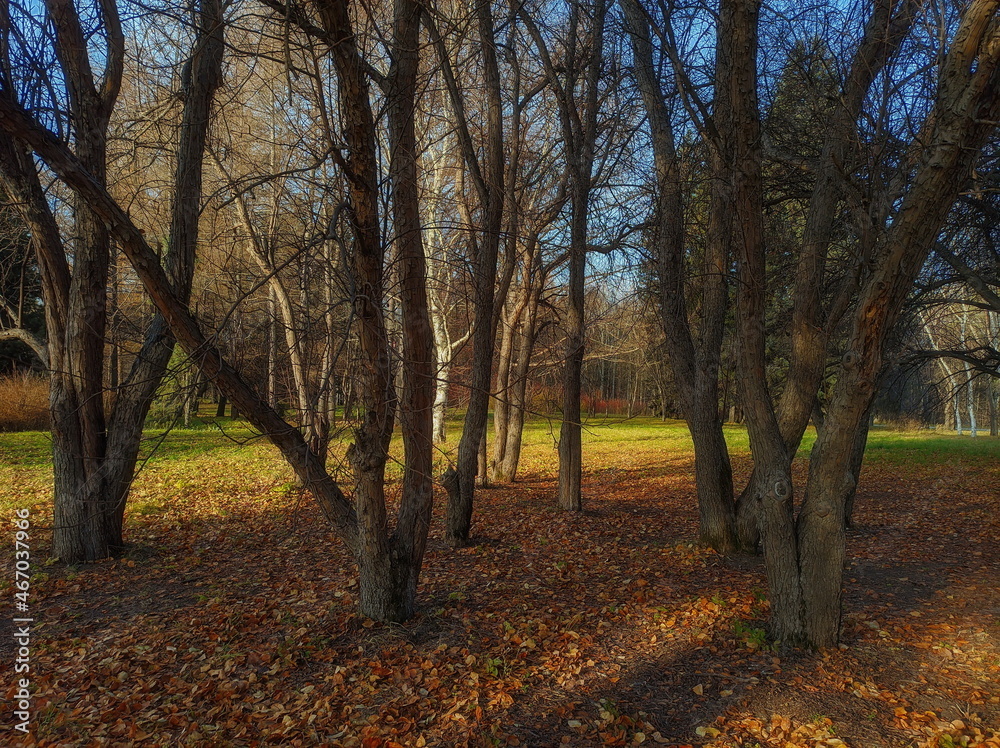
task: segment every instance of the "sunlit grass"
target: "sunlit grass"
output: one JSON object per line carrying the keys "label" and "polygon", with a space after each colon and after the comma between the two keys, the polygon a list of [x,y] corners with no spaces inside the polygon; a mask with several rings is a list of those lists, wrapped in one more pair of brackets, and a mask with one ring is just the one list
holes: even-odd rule
{"label": "sunlit grass", "polygon": [[[274,447],[242,421],[223,420],[190,428],[152,429],[147,432],[140,455],[140,467],[133,490],[131,507],[139,513],[156,513],[162,507],[162,494],[193,491],[244,492],[250,490],[287,493],[293,489],[293,475]],[[689,470],[694,451],[687,428],[683,421],[641,417],[631,419],[601,416],[586,420],[583,435],[585,472],[588,459],[601,468],[642,469],[657,466],[671,470]],[[957,464],[994,466],[1000,453],[1000,440],[984,435],[975,438],[937,431],[894,431],[877,426],[871,430],[866,458],[874,463],[910,464],[927,468],[938,466],[952,468]],[[28,504],[51,502],[51,436],[46,432],[0,433],[0,510],[6,512]],[[521,474],[534,479],[553,477],[557,465],[558,419],[534,418],[527,422],[524,435]],[[329,465],[334,476],[349,485],[351,472],[345,456],[352,432],[341,427],[332,443]],[[436,469],[442,471],[455,460],[462,423],[457,416],[449,422],[448,441],[436,447]],[[723,429],[732,455],[737,461],[749,457],[748,434],[743,426],[730,424]],[[386,479],[396,483],[401,476],[402,446],[398,435],[393,441]],[[815,430],[809,428],[798,457],[806,458],[815,440]],[[488,425],[488,441],[492,449],[493,424]]]}

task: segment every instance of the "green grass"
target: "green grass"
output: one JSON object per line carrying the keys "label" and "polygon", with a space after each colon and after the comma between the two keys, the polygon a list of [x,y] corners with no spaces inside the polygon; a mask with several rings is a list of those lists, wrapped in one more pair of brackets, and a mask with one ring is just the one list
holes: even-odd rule
{"label": "green grass", "polygon": [[[273,447],[241,421],[223,420],[217,425],[199,424],[192,428],[148,431],[142,448],[140,470],[133,489],[132,511],[142,514],[159,514],[167,509],[170,496],[180,493],[260,491],[262,484],[270,492],[284,496],[291,494],[292,473]],[[656,469],[690,471],[692,448],[686,425],[679,421],[664,421],[648,417],[634,418],[596,417],[586,423],[583,436],[585,471],[589,454],[593,471],[616,471]],[[867,457],[872,463],[910,464],[921,467],[951,469],[957,464],[995,469],[1000,451],[1000,440],[983,435],[975,439],[929,431],[898,432],[876,427],[870,434]],[[51,501],[51,439],[46,432],[0,433],[0,498],[0,511],[7,512],[22,506],[46,504]],[[521,475],[533,479],[554,478],[559,422],[538,418],[526,423]],[[462,424],[456,417],[449,425],[449,440],[437,448],[436,462],[441,470],[455,457]],[[348,482],[351,474],[343,458],[351,433],[345,430],[331,450],[330,466],[340,480]],[[727,425],[724,432],[734,458],[747,459],[749,451],[747,432],[743,426]],[[400,478],[402,451],[398,435],[393,444],[387,478],[392,483]],[[799,457],[806,457],[816,437],[813,429],[808,430]],[[492,423],[487,434],[492,442]]]}
{"label": "green grass", "polygon": [[1000,456],[1000,439],[990,437],[982,432],[976,437],[960,436],[953,432],[910,431],[900,432],[875,427],[870,433],[866,451],[866,459],[897,464],[906,463],[931,466],[939,464],[952,465],[955,460],[970,461],[993,460]]}

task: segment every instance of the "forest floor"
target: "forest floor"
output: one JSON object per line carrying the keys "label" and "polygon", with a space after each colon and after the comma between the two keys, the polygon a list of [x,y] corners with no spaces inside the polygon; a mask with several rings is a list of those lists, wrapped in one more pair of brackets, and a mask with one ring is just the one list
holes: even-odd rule
{"label": "forest floor", "polygon": [[[442,544],[439,500],[414,620],[400,626],[375,623],[355,614],[357,588],[351,561],[308,496],[298,494],[277,455],[259,440],[240,445],[209,429],[172,432],[138,477],[127,517],[130,550],[121,558],[75,568],[44,561],[50,543],[51,471],[45,434],[0,435],[0,511],[30,506],[32,527],[31,736],[25,740],[12,730],[13,650],[11,615],[0,620],[5,705],[0,734],[2,745],[393,746],[601,746],[648,745],[783,748],[847,745],[860,748],[1000,746],[1000,439],[873,432],[848,548],[842,646],[822,653],[774,649],[764,634],[768,606],[763,567],[757,558],[727,559],[697,545],[692,453],[684,426],[643,420],[594,422],[585,436],[585,513],[568,516],[554,509],[555,451],[547,423],[531,424],[519,483],[479,491],[473,547],[455,552]],[[749,467],[745,433],[731,429],[737,481],[746,480]],[[0,592],[13,597],[13,567],[9,551]],[[794,467],[800,483],[806,466],[801,456]]]}

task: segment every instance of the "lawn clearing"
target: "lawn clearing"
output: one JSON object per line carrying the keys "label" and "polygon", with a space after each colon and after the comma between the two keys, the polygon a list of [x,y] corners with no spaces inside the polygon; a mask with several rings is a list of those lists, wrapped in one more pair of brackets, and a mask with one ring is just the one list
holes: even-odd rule
{"label": "lawn clearing", "polygon": [[[39,745],[341,745],[345,746],[638,745],[933,747],[1000,745],[1000,559],[996,552],[1000,444],[997,440],[874,431],[858,501],[857,528],[850,532],[843,649],[819,653],[773,651],[762,634],[768,603],[759,559],[728,560],[697,546],[691,447],[683,425],[640,419],[625,422],[594,419],[585,433],[585,514],[571,516],[556,511],[553,437],[546,421],[529,424],[520,483],[480,491],[473,548],[455,552],[441,544],[442,493],[422,578],[419,615],[405,625],[378,624],[355,615],[356,585],[350,559],[272,449],[243,430],[232,432],[243,444],[206,428],[169,433],[137,478],[127,520],[131,550],[123,558],[75,568],[44,564],[51,510],[46,435],[0,434],[0,475],[5,513],[30,505],[33,527],[32,645],[33,741]],[[750,469],[744,431],[728,429],[739,481]],[[4,660],[12,661],[11,634],[4,629],[0,639]],[[16,744],[6,718],[0,743]],[[2,592],[12,596],[9,561]],[[806,475],[802,457],[795,476]]]}

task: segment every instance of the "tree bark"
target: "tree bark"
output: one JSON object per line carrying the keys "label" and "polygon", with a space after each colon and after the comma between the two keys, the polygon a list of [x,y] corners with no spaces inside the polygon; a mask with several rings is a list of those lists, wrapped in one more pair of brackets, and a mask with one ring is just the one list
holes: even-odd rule
{"label": "tree bark", "polygon": [[469,399],[457,455],[455,491],[449,492],[445,534],[445,541],[453,547],[463,547],[470,542],[475,485],[480,466],[480,448],[486,432],[494,351],[498,316],[495,310],[499,247],[503,224],[504,192],[503,144],[503,106],[492,9],[488,2],[476,5],[476,20],[481,46],[486,102],[484,157],[481,164],[466,123],[462,96],[452,71],[450,58],[430,16],[424,15],[436,47],[458,124],[457,133],[466,167],[473,179],[482,216],[480,228],[483,234],[473,258],[473,302],[474,314]]}
{"label": "tree bark", "polygon": [[[648,20],[638,0],[623,0],[622,5],[632,46],[636,79],[649,121],[658,183],[654,244],[661,325],[666,337],[666,346],[683,413],[694,443],[696,482],[702,540],[721,553],[734,552],[737,542],[731,465],[722,430],[722,419],[719,407],[719,368],[728,296],[726,277],[728,273],[729,196],[727,180],[712,180],[712,206],[704,271],[702,275],[702,317],[698,336],[692,331],[685,291],[685,245],[683,192],[673,128],[654,65]],[[717,165],[721,161],[718,153],[713,158]]]}
{"label": "tree bark", "polygon": [[563,372],[562,415],[558,450],[559,464],[558,505],[565,511],[580,511],[583,507],[581,490],[582,472],[581,376],[585,342],[584,286],[585,282],[589,200],[593,182],[594,155],[597,135],[598,91],[602,68],[607,5],[603,0],[597,0],[593,6],[590,32],[585,41],[577,38],[584,21],[582,2],[571,2],[565,53],[558,72],[546,43],[532,17],[522,7],[520,15],[539,52],[549,83],[556,96],[569,181],[569,197],[571,205],[570,242],[568,253],[569,277],[567,289],[567,304],[563,324],[566,337]]}
{"label": "tree bark", "polygon": [[[538,310],[545,276],[538,267],[538,273],[532,273],[528,289],[528,301],[514,334],[513,346],[515,350],[510,372],[507,394],[507,421],[503,436],[505,444],[499,460],[494,466],[494,480],[499,483],[508,483],[516,480],[520,457],[527,402],[527,387],[532,355],[536,337]],[[530,261],[534,266],[536,259],[532,249]],[[529,248],[538,243],[529,240]],[[497,439],[502,438],[498,431]]]}
{"label": "tree bark", "polygon": [[874,400],[872,400],[862,420],[855,438],[850,459],[849,469],[852,479],[845,503],[844,519],[846,528],[851,529],[854,525],[853,517],[857,490],[860,483],[860,477],[870,429],[872,424]]}
{"label": "tree bark", "polygon": [[[34,228],[46,302],[47,327],[59,350],[53,356],[50,392],[53,428],[54,500],[53,555],[69,563],[98,560],[122,548],[124,541],[124,512],[136,462],[145,417],[171,357],[173,341],[162,317],[155,317],[128,376],[118,384],[110,416],[105,415],[103,397],[103,353],[107,316],[105,300],[111,242],[103,219],[84,198],[76,196],[76,243],[71,277],[60,238],[32,167],[5,157],[3,171],[8,188],[20,193],[27,222]],[[221,11],[217,3],[207,0],[200,9],[198,39],[182,89],[184,103],[178,152],[167,265],[177,295],[185,301],[190,291],[201,196],[201,166],[210,106],[220,77],[222,48]],[[114,4],[102,4],[108,47],[104,80],[99,89],[94,82],[82,40],[82,28],[71,3],[55,0],[48,5],[56,31],[57,54],[68,79],[72,113],[79,131],[87,133],[76,140],[78,162],[102,189],[106,182],[106,127],[120,85],[123,39]]]}
{"label": "tree bark", "polygon": [[[360,573],[362,612],[381,620],[405,620],[413,616],[418,576],[424,555],[431,518],[433,491],[433,407],[435,396],[434,338],[430,318],[426,285],[426,264],[420,223],[417,168],[418,154],[415,126],[415,116],[421,5],[411,0],[397,0],[394,30],[394,64],[390,72],[391,90],[389,110],[394,223],[397,237],[403,320],[403,381],[400,420],[404,449],[403,493],[396,530],[389,540],[389,554],[374,559],[385,581],[376,594],[366,597],[365,573]],[[385,610],[383,598],[396,603],[398,608]],[[361,559],[359,570],[366,568],[369,559]]]}
{"label": "tree bark", "polygon": [[813,448],[807,485],[797,529],[806,638],[813,646],[830,646],[838,641],[845,539],[845,501],[855,481],[849,467],[857,436],[875,392],[887,340],[913,282],[927,256],[953,202],[970,175],[972,166],[1000,118],[1000,24],[996,15],[999,3],[995,0],[975,0],[967,6],[942,64],[934,108],[927,120],[921,138],[923,144],[913,180],[891,224],[879,242],[879,261],[864,286],[852,323],[852,331],[828,411],[826,427]]}
{"label": "tree bark", "polygon": [[579,511],[583,510],[582,491],[582,436],[581,381],[585,342],[585,288],[587,221],[591,176],[589,168],[579,165],[574,171],[574,182],[571,188],[571,204],[572,214],[570,230],[569,279],[567,290],[567,303],[563,322],[566,338],[563,371],[563,395],[560,434],[558,445],[559,466],[558,477],[558,506],[565,511]]}

